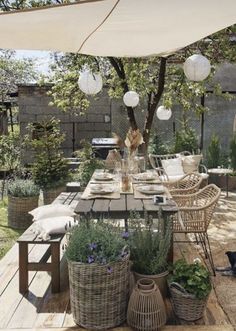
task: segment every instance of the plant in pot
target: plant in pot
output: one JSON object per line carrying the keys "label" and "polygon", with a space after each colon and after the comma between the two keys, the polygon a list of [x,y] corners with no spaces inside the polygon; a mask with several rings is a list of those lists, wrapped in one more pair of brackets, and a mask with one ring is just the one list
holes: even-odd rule
{"label": "plant in pot", "polygon": [[137,215],[131,216],[130,233],[128,240],[130,247],[132,266],[132,268],[136,282],[139,278],[152,278],[158,286],[163,297],[166,297],[167,291],[167,277],[169,273],[168,268],[168,256],[171,244],[172,236],[172,232],[171,219],[163,219],[161,208],[158,215],[158,220],[154,220],[146,214],[143,222],[138,219]]}
{"label": "plant in pot", "polygon": [[200,259],[195,259],[194,263],[189,264],[184,260],[182,259],[175,262],[173,266],[172,274],[168,281],[171,297],[173,307],[175,314],[180,318],[189,321],[193,321],[201,318],[204,312],[211,289],[210,273],[201,263]]}
{"label": "plant in pot", "polygon": [[9,181],[8,186],[8,225],[13,228],[21,229],[25,229],[32,224],[32,216],[28,212],[38,206],[39,192],[39,188],[32,180],[28,179],[25,180],[16,178],[16,179]]}
{"label": "plant in pot", "polygon": [[101,220],[97,221],[90,219],[80,220],[80,225],[75,227],[70,231],[69,236],[68,245],[66,249],[66,256],[68,261],[71,307],[74,320],[77,324],[89,329],[96,330],[106,330],[121,324],[126,318],[129,290],[129,254],[125,247],[126,242],[122,237],[119,229]]}
{"label": "plant in pot", "polygon": [[67,160],[63,157],[63,153],[60,148],[62,143],[64,140],[64,135],[60,132],[59,125],[59,121],[53,118],[43,121],[34,125],[29,125],[28,127],[31,132],[31,137],[27,136],[25,140],[28,145],[34,150],[34,161],[32,167],[32,177],[35,183],[43,190],[44,200],[44,204],[49,204],[65,189],[65,185],[70,177]]}

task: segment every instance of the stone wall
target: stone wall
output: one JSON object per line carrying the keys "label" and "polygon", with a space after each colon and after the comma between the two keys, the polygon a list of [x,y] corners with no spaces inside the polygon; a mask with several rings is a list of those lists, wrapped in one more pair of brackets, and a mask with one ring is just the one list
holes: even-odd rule
{"label": "stone wall", "polygon": [[[84,116],[76,116],[69,113],[64,113],[55,107],[52,107],[48,105],[51,100],[47,93],[49,87],[32,86],[19,86],[19,98],[18,96],[20,129],[23,136],[26,132],[26,127],[29,122],[39,122],[41,119],[53,116],[61,120],[61,130],[66,133],[66,139],[63,145],[63,149],[66,156],[70,156],[73,151],[79,148],[81,139],[86,139],[90,141],[94,138],[103,137],[110,137],[112,132],[119,134],[124,137],[129,127],[126,110],[123,104],[122,100],[110,100],[105,89],[95,99],[91,99],[91,103],[89,108]],[[227,152],[230,140],[233,134],[233,123],[236,112],[236,99],[230,101],[208,94],[205,99],[205,105],[211,110],[205,114],[204,137],[204,150],[208,146],[213,133],[219,135],[222,147]],[[163,141],[171,141],[174,136],[174,128],[178,130],[180,123],[180,110],[177,106],[172,108],[173,114],[169,121],[159,121],[155,115],[152,132],[158,132],[161,136]],[[221,83],[223,90],[236,92],[236,65],[224,64],[218,71],[215,77],[215,81]],[[145,109],[145,104],[140,104],[135,110],[139,127],[142,129],[144,121]],[[191,113],[189,123],[196,131],[200,140],[200,118]]]}

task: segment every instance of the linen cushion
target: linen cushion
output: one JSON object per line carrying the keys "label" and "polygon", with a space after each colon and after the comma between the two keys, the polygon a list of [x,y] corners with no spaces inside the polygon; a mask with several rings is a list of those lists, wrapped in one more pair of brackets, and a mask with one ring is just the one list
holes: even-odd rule
{"label": "linen cushion", "polygon": [[168,177],[177,176],[184,176],[185,174],[183,169],[182,162],[181,158],[174,158],[172,159],[162,160],[162,165],[165,171],[168,176]]}
{"label": "linen cushion", "polygon": [[186,156],[182,156],[182,161],[183,169],[185,173],[186,174],[194,172],[198,172],[198,168],[201,160],[202,159],[202,155],[190,155]]}
{"label": "linen cushion", "polygon": [[76,215],[71,207],[67,205],[57,204],[48,204],[50,205],[46,205],[38,207],[29,212],[29,214],[33,216],[33,221],[37,221],[43,219],[51,217],[62,216],[71,216],[71,217]]}
{"label": "linen cushion", "polygon": [[37,236],[43,240],[47,240],[49,239],[51,234],[64,234],[69,228],[74,227],[77,223],[78,225],[78,221],[74,220],[74,218],[70,216],[58,216],[60,217],[55,217],[45,218],[34,222],[33,228],[32,230]]}

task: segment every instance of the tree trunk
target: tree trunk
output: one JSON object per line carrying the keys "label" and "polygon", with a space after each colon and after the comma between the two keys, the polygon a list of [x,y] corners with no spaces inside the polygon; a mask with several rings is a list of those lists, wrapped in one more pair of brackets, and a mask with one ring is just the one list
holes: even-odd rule
{"label": "tree trunk", "polygon": [[164,91],[165,79],[166,68],[167,58],[161,58],[160,67],[158,81],[158,88],[157,93],[150,98],[150,105],[149,105],[144,125],[143,135],[144,143],[142,146],[142,153],[147,157],[148,146],[150,138],[151,129],[153,122],[155,111]]}
{"label": "tree trunk", "polygon": [[0,135],[7,135],[8,133],[8,125],[7,110],[0,109]]}

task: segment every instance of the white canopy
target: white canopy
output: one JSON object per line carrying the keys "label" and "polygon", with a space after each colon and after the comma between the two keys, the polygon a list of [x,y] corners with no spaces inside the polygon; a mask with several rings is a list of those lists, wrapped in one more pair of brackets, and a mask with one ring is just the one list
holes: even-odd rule
{"label": "white canopy", "polygon": [[69,52],[76,52],[98,56],[135,57],[169,54],[226,27],[236,23],[236,0],[150,0],[90,0],[72,4],[0,14],[0,48],[42,50]]}

